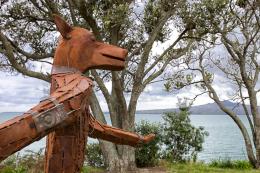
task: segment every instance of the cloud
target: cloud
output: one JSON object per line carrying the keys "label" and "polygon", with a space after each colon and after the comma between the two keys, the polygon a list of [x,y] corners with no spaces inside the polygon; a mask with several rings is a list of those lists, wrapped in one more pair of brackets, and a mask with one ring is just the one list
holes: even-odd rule
{"label": "cloud", "polygon": [[20,75],[14,76],[8,75],[4,73],[0,73],[0,112],[23,112],[27,110],[38,103],[46,94],[45,89],[49,87],[48,83],[37,79],[26,77],[24,77]]}
{"label": "cloud", "polygon": [[[47,94],[46,91],[49,87],[48,83],[37,79],[26,77],[20,75],[14,76],[8,75],[5,73],[0,72],[0,112],[23,112],[29,109],[40,101]],[[170,108],[176,107],[178,101],[178,97],[181,98],[185,97],[192,98],[201,92],[198,88],[194,87],[189,87],[177,92],[166,92],[164,89],[163,82],[158,82],[147,86],[145,90],[141,95],[138,101],[137,110],[157,109]],[[215,73],[214,80],[214,87],[216,91],[220,96],[221,100],[229,99],[228,95],[235,92],[235,87],[231,85],[223,76],[223,74],[219,73]],[[206,93],[195,100],[194,105],[199,105],[213,102]],[[96,92],[101,106],[104,111],[108,111],[107,104],[101,92],[101,91]],[[112,86],[111,81],[104,84],[110,92]],[[130,99],[130,95],[126,93],[126,99],[128,103]]]}
{"label": "cloud", "polygon": [[[148,109],[154,109],[173,108],[177,108],[178,98],[182,98],[186,97],[192,99],[198,94],[202,92],[195,87],[189,87],[185,89],[179,90],[181,91],[171,92],[166,92],[165,90],[162,82],[159,82],[148,86],[148,88],[145,92],[144,91],[140,97],[138,107],[137,109],[141,110]],[[213,101],[205,94],[197,98],[195,102],[194,101],[194,105],[199,105],[209,103]]]}
{"label": "cloud", "polygon": [[[166,92],[164,88],[163,82],[158,82],[147,86],[145,90],[141,95],[138,101],[137,108],[137,110],[159,109],[169,108],[173,108],[177,107],[176,105],[178,102],[178,97],[181,98],[187,97],[193,99],[196,95],[200,93],[200,92],[197,88],[193,87],[189,87],[178,92]],[[194,105],[199,105],[208,103],[212,103],[213,102],[206,94],[197,98],[195,102],[194,101]],[[107,104],[105,99],[102,94],[101,91],[96,92],[96,93],[103,111],[107,112],[108,110]],[[111,82],[109,82],[105,84],[109,91],[111,91]],[[128,104],[130,99],[130,94],[125,94],[126,100]]]}

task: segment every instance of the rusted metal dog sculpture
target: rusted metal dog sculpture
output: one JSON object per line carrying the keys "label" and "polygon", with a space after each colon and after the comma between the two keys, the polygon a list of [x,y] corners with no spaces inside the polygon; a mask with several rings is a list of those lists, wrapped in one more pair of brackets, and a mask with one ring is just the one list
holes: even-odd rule
{"label": "rusted metal dog sculpture", "polygon": [[121,70],[124,69],[124,63],[127,51],[121,48],[96,41],[94,35],[86,29],[76,27],[72,27],[66,23],[63,19],[54,14],[54,21],[61,35],[58,46],[56,50],[52,69],[51,88],[51,95],[46,99],[41,101],[38,105],[21,115],[4,123],[0,124],[0,160],[4,159],[10,155],[37,140],[47,135],[47,145],[46,154],[45,173],[75,173],[80,172],[84,159],[84,153],[87,136],[107,140],[119,144],[134,146],[151,141],[154,137],[153,134],[143,137],[137,134],[103,124],[97,121],[89,112],[89,99],[92,89],[92,80],[82,75],[86,70],[93,69]]}

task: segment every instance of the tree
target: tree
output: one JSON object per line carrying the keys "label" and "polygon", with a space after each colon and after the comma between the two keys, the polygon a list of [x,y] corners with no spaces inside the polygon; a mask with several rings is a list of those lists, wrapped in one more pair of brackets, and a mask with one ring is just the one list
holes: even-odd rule
{"label": "tree", "polygon": [[[208,93],[209,97],[215,101],[222,111],[232,118],[240,130],[244,139],[248,158],[255,168],[260,168],[260,115],[258,105],[259,79],[260,65],[259,67],[260,34],[259,1],[254,0],[238,1],[234,1],[220,0],[216,1],[208,0],[202,0],[195,5],[193,13],[194,17],[197,21],[196,30],[191,37],[198,38],[197,44],[188,56],[183,59],[184,65],[182,69],[189,78],[185,77],[180,78],[179,82],[170,82],[170,88],[178,88],[177,83],[181,83],[180,88],[192,84],[194,84],[204,92]],[[233,110],[229,109],[221,102],[222,98],[223,90],[220,91],[216,89],[216,85],[224,82],[228,84],[233,90],[229,93],[230,99],[242,105],[251,129],[247,129],[245,125],[237,114]],[[208,33],[199,38],[197,37],[202,33]],[[245,105],[247,103],[251,104],[249,108]]]}
{"label": "tree", "polygon": [[[187,39],[183,39],[194,27],[190,16],[183,23],[183,17],[178,16],[189,7],[188,2],[182,0],[170,2],[149,0],[140,4],[134,1],[112,0],[100,0],[96,1],[90,0],[70,0],[66,1],[58,0],[53,1],[47,0],[29,0],[13,1],[9,0],[1,4],[0,20],[0,69],[7,72],[18,73],[50,82],[50,74],[41,69],[36,68],[45,64],[51,64],[56,42],[56,37],[53,37],[56,31],[52,21],[52,14],[56,13],[70,21],[73,25],[83,27],[92,30],[97,39],[126,48],[130,51],[126,63],[127,69],[121,72],[99,71],[91,70],[91,75],[93,76],[107,103],[113,126],[132,131],[134,130],[135,114],[138,99],[146,86],[162,76],[172,61],[181,57],[187,52],[191,44]],[[125,172],[126,169],[135,169],[134,149],[126,146],[119,146],[100,140],[100,144],[109,170],[112,172]],[[97,97],[94,93],[91,99],[91,109],[96,118],[105,123],[105,118],[98,101]],[[167,46],[162,53],[155,52],[152,48],[167,43]],[[107,80],[112,82],[112,90],[110,93],[104,84]],[[178,36],[173,40],[168,40],[178,30]]]}
{"label": "tree", "polygon": [[147,121],[142,120],[140,123],[136,124],[135,131],[140,134],[143,135],[151,134],[152,133],[156,135],[155,139],[149,143],[139,147],[135,150],[136,162],[137,166],[140,167],[152,167],[158,165],[161,154],[161,146],[163,145],[162,140],[163,136],[162,131],[162,124],[156,123],[151,123]]}
{"label": "tree", "polygon": [[208,132],[204,130],[201,126],[197,128],[192,125],[189,117],[190,113],[189,110],[191,105],[187,105],[187,100],[183,101],[179,108],[179,112],[168,112],[163,115],[164,122],[163,129],[163,136],[162,140],[166,148],[164,152],[164,158],[172,162],[184,162],[192,160],[196,162],[198,152],[202,151],[203,147],[202,146],[204,139],[208,134]]}

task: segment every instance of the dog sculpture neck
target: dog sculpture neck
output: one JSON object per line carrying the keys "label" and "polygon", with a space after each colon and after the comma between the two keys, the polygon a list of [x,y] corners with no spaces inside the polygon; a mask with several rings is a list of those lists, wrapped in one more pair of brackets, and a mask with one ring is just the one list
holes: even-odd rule
{"label": "dog sculpture neck", "polygon": [[51,73],[52,75],[61,74],[78,73],[81,73],[78,69],[70,67],[64,66],[53,66],[52,69]]}

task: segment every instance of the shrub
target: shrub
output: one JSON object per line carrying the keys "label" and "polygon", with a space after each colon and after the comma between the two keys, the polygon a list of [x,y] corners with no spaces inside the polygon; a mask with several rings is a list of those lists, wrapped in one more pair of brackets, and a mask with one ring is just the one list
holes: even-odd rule
{"label": "shrub", "polygon": [[202,151],[202,145],[204,141],[204,137],[208,135],[208,134],[204,129],[203,127],[199,127],[197,128],[192,125],[189,116],[190,115],[188,106],[185,108],[181,108],[179,113],[175,112],[171,112],[163,114],[163,118],[165,122],[163,126],[164,130],[163,141],[166,147],[166,150],[164,151],[163,158],[164,158],[171,162],[184,162],[189,161],[191,160],[196,161],[198,152]]}
{"label": "shrub", "polygon": [[19,165],[25,168],[26,168],[27,171],[25,172],[30,173],[43,173],[44,167],[44,150],[43,148],[36,152],[29,150],[26,151],[26,154],[18,158]]}
{"label": "shrub", "polygon": [[0,171],[2,173],[42,173],[43,171],[44,157],[42,151],[43,151],[42,149],[38,151],[40,152],[34,152],[29,150],[27,151],[22,155],[17,154],[9,157],[5,160],[3,162],[1,166]]}
{"label": "shrub", "polygon": [[226,159],[222,159],[222,160],[220,159],[211,161],[209,164],[210,167],[224,168],[239,169],[243,170],[244,169],[252,169],[253,167],[250,163],[249,161],[243,160],[232,160],[228,158]]}
{"label": "shrub", "polygon": [[81,173],[104,173],[104,170],[101,168],[96,168],[88,166],[84,166],[82,169]]}
{"label": "shrub", "polygon": [[249,161],[243,160],[236,160],[235,162],[234,160],[235,166],[235,168],[240,169],[252,169],[253,167],[253,166]]}
{"label": "shrub", "polygon": [[151,133],[154,133],[156,136],[154,140],[147,144],[145,144],[135,150],[136,162],[137,167],[148,167],[155,166],[158,164],[160,156],[160,151],[162,142],[162,137],[161,133],[162,129],[161,125],[157,123],[150,123],[146,121],[141,121],[140,123],[136,124],[136,128],[135,131],[140,134],[143,135],[147,135]]}
{"label": "shrub", "polygon": [[105,166],[104,159],[101,149],[98,143],[90,143],[92,144],[87,144],[86,155],[87,166],[88,165],[94,167],[103,167]]}

